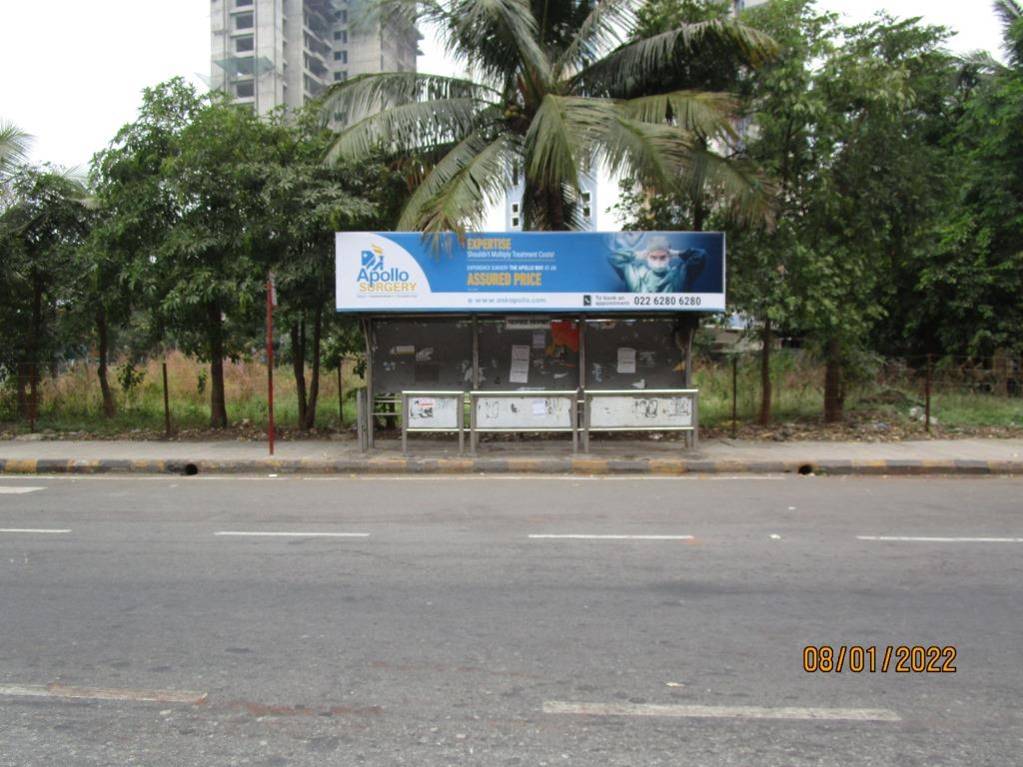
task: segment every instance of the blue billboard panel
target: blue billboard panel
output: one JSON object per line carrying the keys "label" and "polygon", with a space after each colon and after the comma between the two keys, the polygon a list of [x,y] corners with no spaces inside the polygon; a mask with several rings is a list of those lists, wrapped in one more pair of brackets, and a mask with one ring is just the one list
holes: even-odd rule
{"label": "blue billboard panel", "polygon": [[655,232],[509,232],[425,237],[419,233],[337,233],[336,238],[337,311],[382,313],[401,312],[537,312],[544,313],[696,311],[723,312],[725,308],[725,239],[723,233]]}

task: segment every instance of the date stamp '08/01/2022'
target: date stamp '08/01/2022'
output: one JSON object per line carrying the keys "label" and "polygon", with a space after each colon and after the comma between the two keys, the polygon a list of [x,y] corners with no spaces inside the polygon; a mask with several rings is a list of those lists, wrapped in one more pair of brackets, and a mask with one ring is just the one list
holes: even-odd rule
{"label": "date stamp '08/01/2022'", "polygon": [[901,645],[897,646],[823,645],[807,645],[803,651],[803,670],[809,673],[840,673],[844,672],[859,673],[887,673],[891,671],[898,673],[955,673],[956,648],[952,646]]}

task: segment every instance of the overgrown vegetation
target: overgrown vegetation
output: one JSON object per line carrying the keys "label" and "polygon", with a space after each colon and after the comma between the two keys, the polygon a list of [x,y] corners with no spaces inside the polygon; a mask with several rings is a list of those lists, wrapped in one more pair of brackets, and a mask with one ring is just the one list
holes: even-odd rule
{"label": "overgrown vegetation", "polygon": [[[117,368],[119,383],[114,393],[116,405],[115,416],[104,416],[103,397],[96,374],[98,362],[94,359],[79,359],[61,366],[56,376],[48,377],[41,384],[37,430],[111,437],[133,435],[164,436],[165,422],[161,359],[154,358],[143,364],[133,365],[127,363]],[[207,367],[194,358],[179,352],[167,354],[168,388],[172,435],[208,433],[210,413]],[[224,368],[225,399],[229,424],[239,436],[259,436],[265,432],[267,416],[265,364],[254,360],[226,361]],[[295,378],[285,375],[276,378],[275,413],[277,424],[285,434],[310,430],[299,417],[299,400]],[[335,364],[324,375],[317,403],[316,430],[338,431],[342,429],[339,412],[337,369]],[[362,383],[353,360],[345,360],[342,385],[345,431],[355,424],[355,391]],[[15,409],[13,398],[7,393],[0,397],[0,424],[10,419]],[[9,423],[8,427],[13,433],[28,432],[28,423]]]}
{"label": "overgrown vegetation", "polygon": [[[925,401],[923,371],[868,361],[869,374],[850,387],[846,428],[838,430],[822,428],[823,368],[814,355],[802,350],[778,350],[771,359],[775,401],[775,424],[768,430],[752,430],[761,397],[759,360],[757,354],[741,354],[736,361],[738,434],[750,436],[815,437],[840,436],[881,440],[926,435],[923,417]],[[38,429],[79,436],[162,436],[165,429],[161,361],[155,358],[144,364],[118,366],[117,411],[113,418],[103,417],[103,397],[96,380],[96,360],[77,360],[42,382]],[[1018,434],[1023,430],[1023,398],[1010,395],[1004,376],[935,365],[932,396],[933,434],[946,436],[981,433]],[[176,351],[167,356],[172,435],[208,434],[209,408],[206,367],[193,358]],[[266,426],[266,367],[258,361],[225,362],[225,396],[232,437],[263,438]],[[303,429],[295,378],[281,375],[275,397],[276,420],[285,437],[341,431],[338,407],[336,365],[327,365],[317,405],[317,430]],[[732,360],[728,358],[700,358],[694,379],[701,392],[701,426],[725,437],[732,433]],[[344,429],[350,431],[355,424],[355,390],[363,385],[355,359],[347,359],[343,366]],[[14,402],[0,397],[0,423],[13,411]],[[11,424],[8,428],[14,433],[28,431],[28,424]]]}

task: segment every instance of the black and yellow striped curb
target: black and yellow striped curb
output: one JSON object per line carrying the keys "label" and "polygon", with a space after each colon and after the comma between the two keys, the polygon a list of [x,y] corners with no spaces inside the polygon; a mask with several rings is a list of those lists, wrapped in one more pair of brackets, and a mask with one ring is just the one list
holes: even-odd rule
{"label": "black and yellow striped curb", "polygon": [[0,459],[0,474],[16,475],[51,474],[91,475],[101,474],[240,475],[252,474],[313,475],[455,474],[619,475],[660,476],[742,474],[865,475],[905,476],[926,475],[1023,475],[1023,461],[935,460],[867,460],[779,461],[706,460],[680,457],[634,458],[607,458],[587,456],[558,456],[549,458],[527,457],[360,457],[331,460],[324,459],[150,460]]}

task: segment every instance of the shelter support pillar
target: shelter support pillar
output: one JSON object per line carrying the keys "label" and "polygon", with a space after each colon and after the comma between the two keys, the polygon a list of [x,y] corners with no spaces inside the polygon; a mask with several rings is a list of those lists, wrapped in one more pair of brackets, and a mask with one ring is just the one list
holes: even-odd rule
{"label": "shelter support pillar", "polygon": [[587,409],[585,396],[586,388],[586,367],[587,363],[586,354],[586,315],[580,315],[578,320],[579,324],[578,378],[578,393],[576,411],[576,424],[583,423],[582,433],[582,444],[584,452],[589,452],[589,420],[587,416]]}
{"label": "shelter support pillar", "polygon": [[479,354],[479,336],[478,319],[477,315],[472,315],[472,390],[478,390],[480,385]]}
{"label": "shelter support pillar", "polygon": [[374,445],[374,414],[373,371],[373,323],[371,317],[362,320],[362,328],[365,341],[366,357],[365,383],[366,401],[365,415],[366,421],[365,431],[367,448],[372,449]]}
{"label": "shelter support pillar", "polygon": [[[680,351],[682,352],[684,371],[683,388],[688,389],[693,388],[693,345],[695,334],[699,326],[699,315],[686,313],[681,316],[678,331]],[[686,446],[691,449],[695,446],[696,440],[694,432],[686,432],[685,439]]]}

